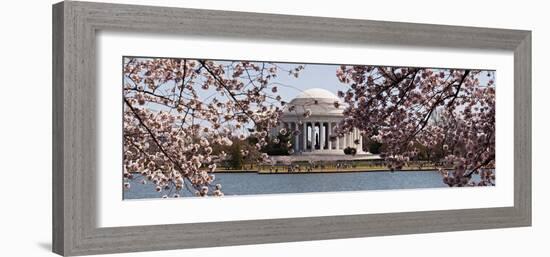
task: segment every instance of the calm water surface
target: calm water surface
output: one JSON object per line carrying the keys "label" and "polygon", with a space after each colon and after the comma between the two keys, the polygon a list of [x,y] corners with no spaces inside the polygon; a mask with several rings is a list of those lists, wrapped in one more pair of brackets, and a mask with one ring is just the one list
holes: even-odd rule
{"label": "calm water surface", "polygon": [[[216,183],[222,184],[222,190],[225,195],[276,194],[287,193],[328,192],[372,190],[405,189],[424,188],[431,188],[448,187],[442,181],[442,177],[437,171],[399,171],[395,172],[356,172],[344,173],[308,174],[260,174],[252,173],[222,174],[220,173],[216,174]],[[124,192],[124,199],[158,198],[165,194],[169,194],[169,191],[155,192],[153,184],[150,182],[144,185],[138,182],[142,179],[138,178],[131,182],[131,189]],[[191,193],[182,191],[182,193],[188,195]]]}

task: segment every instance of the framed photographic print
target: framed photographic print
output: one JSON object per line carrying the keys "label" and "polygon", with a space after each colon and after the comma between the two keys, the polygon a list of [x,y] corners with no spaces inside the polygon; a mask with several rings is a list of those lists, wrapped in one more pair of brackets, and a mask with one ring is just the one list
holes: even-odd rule
{"label": "framed photographic print", "polygon": [[524,226],[531,225],[531,33],[527,31],[204,10],[67,1],[53,5],[53,250],[61,256],[329,239]]}

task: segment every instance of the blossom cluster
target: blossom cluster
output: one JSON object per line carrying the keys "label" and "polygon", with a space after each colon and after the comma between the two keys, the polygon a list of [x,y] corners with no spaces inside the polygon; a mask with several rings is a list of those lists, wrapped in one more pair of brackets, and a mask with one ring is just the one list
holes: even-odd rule
{"label": "blossom cluster", "polygon": [[[242,61],[238,62],[219,62],[208,60],[198,60],[167,58],[129,58],[124,58],[124,88],[123,92],[124,110],[124,129],[123,133],[124,153],[123,161],[125,188],[131,191],[129,181],[138,178],[144,183],[153,183],[155,190],[166,197],[181,197],[186,191],[198,196],[223,196],[221,184],[216,184],[214,173],[218,164],[226,158],[226,152],[216,150],[216,146],[230,146],[235,138],[243,139],[250,135],[258,138],[257,148],[259,149],[267,144],[266,140],[267,132],[278,124],[284,103],[277,93],[277,85],[269,82],[278,75],[278,66],[274,64]],[[303,67],[299,66],[288,74],[296,77]],[[259,161],[266,160],[267,156],[261,155]],[[248,132],[248,127],[254,127],[254,131]]]}
{"label": "blossom cluster", "polygon": [[404,68],[355,65],[357,66],[341,66],[336,73],[337,78],[348,87],[337,94],[348,104],[344,111],[344,118],[338,132],[343,133],[354,127],[359,128],[364,137],[385,144],[385,149],[382,155],[390,169],[400,169],[411,160],[417,160],[421,147],[438,155],[432,157],[432,161],[440,165],[444,183],[450,186],[482,186],[495,184],[495,94],[494,71],[423,68]]}

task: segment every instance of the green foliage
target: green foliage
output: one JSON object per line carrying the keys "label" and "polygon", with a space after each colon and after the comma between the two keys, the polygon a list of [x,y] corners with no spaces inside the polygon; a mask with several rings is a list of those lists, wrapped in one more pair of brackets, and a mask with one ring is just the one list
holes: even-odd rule
{"label": "green foliage", "polygon": [[357,149],[356,148],[348,147],[344,149],[344,153],[347,155],[354,155],[352,156],[356,155],[357,151]]}
{"label": "green foliage", "polygon": [[239,142],[234,142],[230,147],[228,154],[229,156],[228,165],[233,169],[242,169],[242,167],[244,163],[244,159],[241,151],[242,149],[242,144]]}
{"label": "green foliage", "polygon": [[379,154],[381,151],[382,144],[378,142],[370,140],[368,143],[368,151],[371,153],[375,154]]}
{"label": "green foliage", "polygon": [[[221,163],[224,167],[232,169],[237,169],[239,170],[245,168],[245,164],[250,163],[255,163],[260,155],[259,151],[254,146],[257,139],[251,137],[244,140],[241,140],[235,137],[231,138],[233,143],[231,146],[227,146],[218,144],[212,144],[213,154],[218,155],[223,151],[227,154],[226,160],[221,160]],[[244,156],[243,151],[248,152],[248,155]]]}
{"label": "green foliage", "polygon": [[[279,133],[276,137],[274,138],[268,139],[268,143],[266,146],[262,148],[262,152],[266,153],[271,156],[289,155],[289,149],[291,149],[291,147],[289,148],[288,146],[291,140],[291,133],[289,132],[284,135],[283,135]],[[279,140],[277,141],[279,142],[274,142],[275,138]]]}

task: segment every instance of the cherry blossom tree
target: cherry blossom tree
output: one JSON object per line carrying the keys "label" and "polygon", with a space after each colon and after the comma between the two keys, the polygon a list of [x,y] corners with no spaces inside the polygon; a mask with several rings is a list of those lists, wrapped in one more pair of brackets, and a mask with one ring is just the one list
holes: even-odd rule
{"label": "cherry blossom tree", "polygon": [[405,68],[356,65],[351,66],[342,65],[336,72],[338,79],[348,87],[337,93],[347,105],[344,111],[344,119],[335,133],[342,134],[354,127],[359,128],[363,136],[384,144],[386,149],[382,154],[390,170],[397,170],[418,156],[420,146],[430,150],[438,150],[443,153],[438,170],[443,174],[443,181],[450,186],[482,186],[495,184],[494,166],[495,162],[495,87],[493,71],[423,68]]}
{"label": "cherry blossom tree", "polygon": [[[280,87],[287,86],[277,82],[278,74],[284,73],[297,78],[304,65],[286,70],[274,62],[218,61],[172,58],[138,58],[126,57],[123,64],[124,142],[124,187],[130,191],[130,180],[153,184],[155,190],[165,197],[181,197],[187,192],[199,196],[223,196],[222,186],[216,182],[214,174],[218,164],[228,157],[224,150],[236,142],[250,141],[258,152],[270,144],[287,147],[292,154],[292,142],[284,139],[300,134],[300,130],[281,127],[279,120],[283,111],[294,112],[298,107],[306,120],[311,114],[307,103],[303,106],[288,106],[279,94]],[[337,93],[342,100],[334,103],[335,107],[344,109],[344,119],[329,138],[333,140],[356,127],[366,137],[384,145],[383,156],[391,170],[400,169],[410,161],[418,158],[420,149],[442,153],[434,162],[438,163],[444,182],[450,186],[494,185],[495,143],[495,94],[494,71],[421,68],[403,68],[355,65],[336,68],[336,76],[347,88]],[[250,161],[270,162],[268,154],[251,155],[249,149],[243,149],[240,154]],[[275,128],[278,136],[271,137]]]}
{"label": "cherry blossom tree", "polygon": [[[123,93],[124,113],[123,117],[124,127],[123,135],[124,149],[124,187],[130,191],[130,180],[138,179],[142,183],[153,183],[156,191],[166,197],[180,197],[186,191],[199,196],[223,196],[221,185],[216,183],[214,172],[218,163],[226,157],[226,152],[213,153],[212,145],[221,145],[228,146],[233,144],[233,138],[257,137],[256,147],[260,149],[266,145],[267,136],[270,129],[277,126],[285,103],[278,94],[277,84],[270,81],[277,76],[279,67],[275,64],[243,61],[236,62],[169,58],[128,58],[124,58],[123,69],[124,84]],[[288,71],[289,76],[298,77],[298,72],[303,68],[299,67]],[[266,154],[259,158],[267,158]]]}

